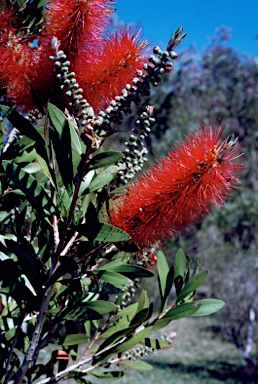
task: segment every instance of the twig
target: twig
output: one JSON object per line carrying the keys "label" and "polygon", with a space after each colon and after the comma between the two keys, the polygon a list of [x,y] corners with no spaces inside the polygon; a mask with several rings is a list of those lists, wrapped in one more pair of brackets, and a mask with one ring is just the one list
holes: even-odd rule
{"label": "twig", "polygon": [[60,380],[56,380],[60,378],[60,379],[68,373],[82,366],[83,365],[88,363],[92,361],[92,356],[88,358],[84,360],[81,359],[79,362],[70,366],[69,367],[53,376],[43,380],[37,383],[38,384],[44,384],[53,381],[57,382]]}
{"label": "twig", "polygon": [[92,255],[96,252],[105,247],[106,246],[108,246],[113,243],[109,242],[107,243],[102,243],[92,250],[85,255],[80,259],[76,262],[80,263],[87,258]]}
{"label": "twig", "polygon": [[6,380],[7,382],[9,379],[9,377],[13,372],[10,370],[9,374],[8,372],[9,366],[11,362],[12,357],[14,349],[16,346],[16,345],[21,328],[21,326],[24,320],[25,315],[22,315],[19,323],[17,326],[17,328],[13,339],[11,348],[9,354],[8,359],[6,364],[6,368],[5,372]]}
{"label": "twig", "polygon": [[72,245],[76,238],[78,234],[78,232],[75,232],[74,234],[69,241],[63,250],[60,254],[60,256],[63,256],[67,254],[65,253],[67,253],[69,249]]}

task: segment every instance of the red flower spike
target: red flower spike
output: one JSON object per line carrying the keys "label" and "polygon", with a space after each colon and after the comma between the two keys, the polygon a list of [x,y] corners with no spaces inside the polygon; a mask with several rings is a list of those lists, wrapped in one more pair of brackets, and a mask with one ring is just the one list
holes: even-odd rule
{"label": "red flower spike", "polygon": [[25,39],[17,37],[10,28],[9,34],[6,27],[6,31],[0,40],[0,53],[1,57],[0,70],[0,81],[8,91],[7,96],[11,101],[20,106],[24,110],[34,109],[38,102],[40,104],[47,101],[47,94],[56,80],[53,71],[53,64],[49,58],[52,53],[50,42],[42,38],[39,38],[39,45],[35,48],[31,48]]}
{"label": "red flower spike", "polygon": [[62,49],[69,55],[76,53],[79,51],[83,53],[83,51],[91,52],[98,49],[97,43],[99,43],[104,32],[108,24],[110,15],[113,10],[110,6],[112,2],[105,0],[71,0],[67,1],[57,0],[52,0],[47,7],[47,12],[45,16],[47,21],[45,32],[49,38],[56,37],[60,40]]}
{"label": "red flower spike", "polygon": [[[108,23],[110,14],[113,10],[110,6],[112,2],[105,0],[73,0],[67,1],[53,0],[48,3],[45,15],[45,28],[37,35],[22,37],[17,35],[17,31],[13,26],[15,22],[15,13],[12,8],[0,9],[0,32],[0,53],[1,57],[0,70],[0,87],[3,94],[7,94],[8,99],[25,111],[45,104],[54,91],[54,97],[60,97],[54,86],[58,83],[53,72],[53,63],[48,57],[53,54],[51,47],[51,40],[54,35],[61,41],[61,49],[65,51],[71,64],[69,69],[75,72],[77,81],[83,89],[85,98],[91,103],[96,112],[106,107],[115,96],[119,95],[124,87],[135,75],[136,69],[142,68],[143,62],[142,54],[146,44],[138,39],[139,32],[135,32],[128,28],[120,29],[117,34],[113,34],[108,38],[104,38],[104,33]],[[38,39],[37,46],[33,48],[30,44],[30,39]]]}
{"label": "red flower spike", "polygon": [[102,44],[102,49],[97,56],[93,56],[89,53],[88,55],[81,56],[72,62],[71,69],[76,71],[77,80],[84,91],[84,94],[87,100],[92,106],[96,112],[107,107],[109,102],[118,95],[119,95],[126,84],[131,82],[136,73],[137,69],[142,68],[144,61],[144,52],[147,42],[138,39],[139,31],[135,32],[129,27],[125,27],[120,29],[117,33],[113,34],[107,39],[103,39]]}
{"label": "red flower spike", "polygon": [[217,129],[213,126],[199,128],[196,133],[185,136],[184,141],[173,147],[169,154],[145,173],[139,177],[138,182],[134,182],[129,186],[125,195],[114,201],[114,206],[110,213],[110,223],[122,229],[131,236],[131,241],[136,243],[140,249],[145,249],[158,242],[163,241],[170,236],[174,236],[183,231],[185,227],[195,222],[206,213],[210,211],[211,207],[217,205],[222,205],[231,188],[239,181],[236,175],[244,166],[238,163],[240,144],[228,140],[220,141],[222,128]]}

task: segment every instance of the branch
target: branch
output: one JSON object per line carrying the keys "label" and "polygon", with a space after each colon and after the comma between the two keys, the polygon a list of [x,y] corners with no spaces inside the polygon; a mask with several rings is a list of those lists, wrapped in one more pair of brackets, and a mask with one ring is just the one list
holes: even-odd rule
{"label": "branch", "polygon": [[27,351],[25,356],[21,367],[16,376],[15,380],[15,384],[21,384],[32,360],[40,337],[40,335],[43,325],[48,307],[51,295],[53,285],[51,285],[46,291],[44,296],[35,327],[31,342],[30,343],[29,349]]}

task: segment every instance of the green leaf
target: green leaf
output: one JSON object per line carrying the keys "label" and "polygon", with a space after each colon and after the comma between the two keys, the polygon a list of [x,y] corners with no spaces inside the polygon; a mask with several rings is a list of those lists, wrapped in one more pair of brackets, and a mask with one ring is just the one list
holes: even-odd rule
{"label": "green leaf", "polygon": [[45,191],[38,183],[36,179],[33,176],[26,172],[18,166],[11,162],[4,160],[3,159],[2,164],[8,176],[17,187],[25,194],[27,198],[31,203],[33,205],[40,211],[44,210],[44,212],[52,214],[55,213],[55,208],[52,201],[49,196]]}
{"label": "green leaf", "polygon": [[203,271],[194,276],[188,281],[180,292],[177,298],[177,303],[181,301],[185,298],[190,294],[194,292],[204,281],[206,278],[208,274],[208,270],[204,270],[206,271]]}
{"label": "green leaf", "polygon": [[95,173],[93,169],[92,171],[89,171],[84,177],[80,187],[78,196],[81,196],[85,190],[89,187],[89,185],[91,182]]}
{"label": "green leaf", "polygon": [[186,260],[185,255],[182,249],[179,249],[176,254],[175,259],[175,267],[174,282],[177,296],[179,294],[181,290],[183,285],[186,267]]}
{"label": "green leaf", "polygon": [[123,289],[123,287],[131,282],[131,280],[125,276],[122,275],[116,272],[111,271],[107,270],[107,271],[98,269],[100,270],[93,271],[94,274],[97,275],[99,279],[107,282],[121,289]]}
{"label": "green leaf", "polygon": [[101,225],[97,235],[94,239],[98,241],[105,242],[116,242],[127,241],[131,238],[130,237],[127,233],[120,229],[114,226],[112,226],[106,223],[102,224]]}
{"label": "green leaf", "polygon": [[138,303],[137,312],[138,312],[143,309],[145,308],[149,308],[150,303],[149,300],[148,295],[146,290],[143,290],[139,299]]}
{"label": "green leaf", "polygon": [[129,326],[138,325],[138,326],[143,323],[146,319],[148,315],[149,311],[149,308],[144,308],[137,312],[131,321],[129,325]]}
{"label": "green leaf", "polygon": [[148,363],[142,361],[128,360],[123,360],[119,362],[120,365],[124,365],[132,369],[144,371],[151,370],[153,369],[153,366]]}
{"label": "green leaf", "polygon": [[22,281],[23,279],[24,284],[31,292],[34,296],[38,296],[37,295],[32,285],[26,275],[22,274],[21,277]]}
{"label": "green leaf", "polygon": [[105,301],[101,300],[97,300],[95,301],[87,301],[83,302],[84,306],[92,309],[102,315],[111,313],[117,310],[118,308],[118,306],[110,302]]}
{"label": "green leaf", "polygon": [[126,351],[132,348],[143,340],[147,334],[151,331],[152,327],[147,327],[143,329],[135,334],[131,335],[128,340],[124,342],[115,348],[114,351],[116,353],[121,353]]}
{"label": "green leaf", "polygon": [[89,186],[89,192],[93,192],[97,190],[102,188],[112,181],[116,176],[118,171],[119,171],[119,167],[117,166],[110,166],[101,173],[95,177],[92,181]]}
{"label": "green leaf", "polygon": [[36,151],[34,147],[30,152],[28,152],[25,150],[23,151],[21,156],[16,159],[16,163],[20,163],[33,162],[35,160],[36,156]]}
{"label": "green leaf", "polygon": [[21,244],[11,239],[5,239],[6,246],[9,252],[11,252],[16,255],[18,259],[18,263],[22,270],[22,272],[31,278],[35,278],[36,284],[41,270],[42,269],[42,265],[39,259],[35,253],[34,249],[28,241],[24,238]]}
{"label": "green leaf", "polygon": [[69,125],[66,119],[63,127],[61,136],[54,130],[50,129],[50,138],[52,142],[56,157],[56,160],[58,167],[63,183],[69,194],[73,193],[72,192],[73,174],[73,163],[71,143],[71,138],[70,134]]}
{"label": "green leaf", "polygon": [[83,322],[87,320],[97,320],[102,318],[102,316],[97,312],[85,306],[82,305],[68,310],[67,309],[66,307],[57,313],[56,317],[63,318],[67,320],[76,321],[83,321]]}
{"label": "green leaf", "polygon": [[104,372],[91,372],[92,375],[100,379],[112,380],[116,380],[119,379],[124,376],[124,372],[122,371],[108,371]]}
{"label": "green leaf", "polygon": [[39,164],[35,162],[30,162],[32,163],[28,164],[25,166],[20,169],[22,169],[26,172],[32,174],[32,173],[36,173],[40,171],[41,169],[40,165]]}
{"label": "green leaf", "polygon": [[51,119],[57,131],[60,136],[62,135],[62,131],[65,124],[67,121],[70,130],[71,144],[72,149],[80,155],[82,154],[82,148],[80,140],[77,132],[74,127],[74,126],[70,120],[54,105],[52,103],[48,103],[48,112]]}
{"label": "green leaf", "polygon": [[116,227],[110,225],[106,223],[102,223],[95,221],[92,216],[92,221],[87,221],[87,219],[85,224],[81,224],[75,227],[76,231],[81,235],[84,236],[90,240],[95,240],[103,242],[117,242],[126,241],[130,239],[130,237],[127,233]]}
{"label": "green leaf", "polygon": [[162,318],[158,320],[157,320],[152,327],[153,332],[154,330],[158,330],[166,327],[172,320],[171,318]]}
{"label": "green leaf", "polygon": [[6,332],[5,335],[5,339],[8,341],[10,341],[14,336],[17,329],[17,326],[13,327]]}
{"label": "green leaf", "polygon": [[224,307],[225,303],[224,301],[216,299],[204,299],[196,301],[198,302],[197,303],[202,305],[200,307],[192,316],[198,317],[196,316],[202,316],[209,315],[216,312],[220,310]]}
{"label": "green leaf", "polygon": [[138,304],[136,303],[134,303],[124,308],[120,311],[119,312],[117,316],[126,316],[128,317],[134,315],[137,310]]}
{"label": "green leaf", "polygon": [[114,164],[120,160],[123,156],[123,154],[119,152],[115,151],[110,151],[106,152],[102,152],[93,157],[90,161],[88,165],[89,169],[95,169],[108,166]]}
{"label": "green leaf", "polygon": [[41,156],[37,154],[37,160],[42,170],[47,177],[50,181],[53,187],[54,186],[55,188],[56,184],[53,179],[52,176],[52,172],[51,172],[49,167],[46,161]]}
{"label": "green leaf", "polygon": [[158,276],[160,289],[161,297],[164,298],[166,287],[166,280],[169,269],[169,267],[165,256],[163,252],[161,251],[160,250],[157,254],[157,262]]}
{"label": "green leaf", "polygon": [[77,345],[83,343],[89,339],[89,337],[87,335],[83,334],[70,334],[66,336],[64,341],[62,343],[63,346]]}
{"label": "green leaf", "polygon": [[192,303],[186,303],[175,306],[175,307],[168,311],[162,319],[167,318],[169,318],[173,320],[176,320],[190,316],[196,312],[200,308],[201,304],[190,302]]}
{"label": "green leaf", "polygon": [[172,347],[171,343],[169,343],[166,341],[161,339],[155,338],[145,338],[144,340],[139,343],[144,345],[146,345],[145,346],[153,349],[156,350],[164,349],[168,349]]}
{"label": "green leaf", "polygon": [[111,267],[113,271],[118,272],[130,278],[143,277],[153,277],[154,275],[154,273],[147,269],[139,266],[127,264],[123,264],[119,266],[114,266],[114,268]]}
{"label": "green leaf", "polygon": [[165,256],[163,252],[159,251],[157,255],[157,264],[158,274],[159,286],[161,298],[161,305],[160,312],[161,314],[166,307],[167,299],[171,291],[174,279],[174,271],[175,267],[173,265],[169,270],[169,267]]}
{"label": "green leaf", "polygon": [[[137,325],[129,327],[127,326],[121,329],[120,329],[116,332],[114,332],[105,340],[103,342],[99,347],[97,351],[97,353],[98,353],[107,347],[110,346],[116,342],[123,337],[124,337],[131,334],[137,327]],[[96,358],[99,359],[99,357]],[[101,356],[100,358],[102,358]]]}

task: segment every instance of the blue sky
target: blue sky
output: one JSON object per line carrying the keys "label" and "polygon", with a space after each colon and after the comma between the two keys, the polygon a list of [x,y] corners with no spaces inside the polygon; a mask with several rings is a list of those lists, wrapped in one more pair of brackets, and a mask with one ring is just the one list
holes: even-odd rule
{"label": "blue sky", "polygon": [[184,48],[195,42],[197,50],[203,50],[209,41],[209,37],[214,35],[217,27],[224,25],[231,27],[234,31],[232,38],[228,44],[239,52],[247,54],[254,57],[258,57],[258,41],[255,36],[258,32],[258,0],[216,0],[214,1],[204,0],[117,0],[116,7],[116,12],[119,18],[127,23],[140,23],[142,28],[143,37],[148,39],[152,45],[158,44],[164,49],[172,31],[182,25],[187,35],[184,41],[180,44],[180,48]]}

